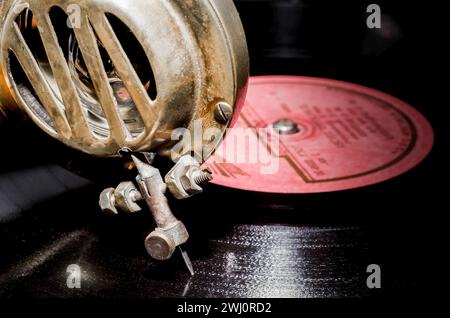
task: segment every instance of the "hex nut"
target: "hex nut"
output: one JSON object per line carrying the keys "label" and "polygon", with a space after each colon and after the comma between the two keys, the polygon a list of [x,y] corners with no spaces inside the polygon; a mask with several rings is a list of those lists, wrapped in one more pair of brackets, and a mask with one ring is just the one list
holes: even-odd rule
{"label": "hex nut", "polygon": [[175,243],[173,241],[170,236],[166,235],[165,231],[155,230],[146,238],[145,242],[145,246],[148,253],[154,259],[162,261],[170,259],[175,251],[176,247]]}
{"label": "hex nut", "polygon": [[115,189],[113,188],[109,188],[107,189],[106,189],[100,194],[99,205],[103,212],[108,213],[106,214],[117,215],[118,211],[115,206],[115,198],[114,193]]}
{"label": "hex nut", "polygon": [[185,175],[181,176],[180,180],[183,187],[186,192],[187,193],[192,196],[193,195],[201,193],[203,190],[196,182],[194,177],[197,173],[197,172],[202,170],[199,167],[195,166],[190,166],[187,171]]}
{"label": "hex nut", "polygon": [[161,261],[170,259],[175,251],[176,247],[180,245],[185,243],[188,239],[189,235],[184,224],[180,221],[174,222],[174,224],[167,228],[156,228],[153,232],[149,234],[145,240],[145,247],[149,255],[153,258]]}
{"label": "hex nut", "polygon": [[142,210],[140,206],[135,202],[142,199],[139,191],[136,187],[131,181],[126,181],[128,182],[123,182],[118,185],[114,192],[115,200],[115,205],[123,211],[127,213],[134,213],[138,212]]}

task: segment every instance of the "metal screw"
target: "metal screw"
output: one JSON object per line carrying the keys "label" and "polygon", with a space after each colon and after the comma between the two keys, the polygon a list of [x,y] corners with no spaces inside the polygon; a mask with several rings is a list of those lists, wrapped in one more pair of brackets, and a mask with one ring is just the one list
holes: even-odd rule
{"label": "metal screw", "polygon": [[161,261],[170,259],[175,251],[176,247],[175,242],[168,236],[162,231],[155,230],[146,238],[145,242],[145,246],[148,253],[151,257],[157,260]]}
{"label": "metal screw", "polygon": [[143,198],[140,192],[136,190],[132,190],[134,191],[131,191],[129,195],[131,200],[134,202],[137,202],[143,200]]}
{"label": "metal screw", "polygon": [[197,185],[201,185],[205,183],[209,182],[213,180],[212,173],[210,170],[206,169],[202,170],[200,170],[194,177],[194,181]]}
{"label": "metal screw", "polygon": [[116,206],[115,198],[114,193],[115,189],[113,188],[108,188],[103,191],[100,196],[99,203],[101,209],[106,213],[114,215],[117,215],[118,213]]}
{"label": "metal screw", "polygon": [[111,214],[118,214],[118,209],[124,212],[129,213],[133,213],[141,211],[141,207],[136,202],[143,200],[142,195],[132,182],[121,182],[116,189],[112,188],[105,189],[100,195],[99,204],[101,209],[105,212]]}
{"label": "metal screw", "polygon": [[181,221],[177,221],[165,228],[156,228],[153,232],[149,234],[145,241],[145,246],[147,251],[152,258],[159,260],[166,260],[170,259],[175,251],[176,247],[181,245],[185,243],[188,239],[189,235],[184,225]]}
{"label": "metal screw", "polygon": [[215,118],[219,123],[226,125],[232,118],[233,114],[233,109],[229,104],[224,102],[221,102],[216,105],[215,114],[214,112]]}

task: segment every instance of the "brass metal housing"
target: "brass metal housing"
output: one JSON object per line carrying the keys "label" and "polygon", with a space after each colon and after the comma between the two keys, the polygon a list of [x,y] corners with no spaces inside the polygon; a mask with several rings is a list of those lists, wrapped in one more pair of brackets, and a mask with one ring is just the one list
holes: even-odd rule
{"label": "brass metal housing", "polygon": [[[117,156],[119,149],[126,147],[134,151],[152,151],[168,156],[174,143],[171,139],[173,130],[181,127],[193,129],[195,120],[201,120],[204,129],[217,128],[224,132],[230,123],[216,120],[215,111],[219,102],[231,105],[236,115],[245,97],[248,78],[248,55],[245,37],[241,22],[232,0],[3,0],[0,5],[0,103],[8,107],[20,106],[42,130],[67,145],[89,154],[104,157]],[[113,21],[118,21],[128,29],[129,38],[135,38],[143,50],[151,68],[153,82],[144,82],[130,56],[135,52],[128,51],[123,38],[119,38]],[[67,43],[62,43],[58,35],[65,28],[73,33],[72,41],[76,41],[76,51],[82,56],[83,62],[74,63]],[[30,39],[24,35],[23,25],[18,21],[24,13],[32,13],[32,19],[27,27],[34,28],[37,36]],[[50,13],[57,8],[66,13],[70,23],[55,25]],[[211,141],[205,140],[202,146],[205,161],[215,149],[220,140]],[[90,82],[74,77],[74,69],[83,64],[87,70],[85,76]],[[41,37],[44,55],[34,52],[30,41],[38,41]],[[117,95],[122,91],[131,102],[126,107],[120,104]],[[105,59],[113,66],[113,70],[106,69]],[[149,85],[154,89],[154,97],[149,92]],[[18,67],[24,76],[16,75]]]}

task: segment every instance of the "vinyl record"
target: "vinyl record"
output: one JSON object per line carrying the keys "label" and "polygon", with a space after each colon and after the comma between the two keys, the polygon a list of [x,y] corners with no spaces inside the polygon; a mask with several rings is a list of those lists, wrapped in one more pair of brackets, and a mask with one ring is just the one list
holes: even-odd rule
{"label": "vinyl record", "polygon": [[260,192],[289,194],[304,193],[319,193],[358,188],[382,182],[403,174],[420,163],[431,151],[434,138],[432,128],[426,119],[415,109],[399,99],[376,90],[358,85],[326,79],[286,76],[251,77],[246,103],[239,118],[216,153],[206,164],[213,171],[215,184],[232,188]]}

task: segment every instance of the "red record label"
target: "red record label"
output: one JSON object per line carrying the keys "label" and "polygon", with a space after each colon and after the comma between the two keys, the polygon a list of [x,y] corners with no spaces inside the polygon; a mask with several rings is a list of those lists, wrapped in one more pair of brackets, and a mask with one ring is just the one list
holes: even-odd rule
{"label": "red record label", "polygon": [[246,103],[237,121],[215,154],[206,164],[214,174],[213,183],[233,188],[260,192],[281,193],[318,193],[357,188],[381,182],[403,174],[421,162],[431,150],[434,138],[431,126],[419,112],[399,99],[378,91],[357,85],[333,80],[285,76],[251,77]]}

